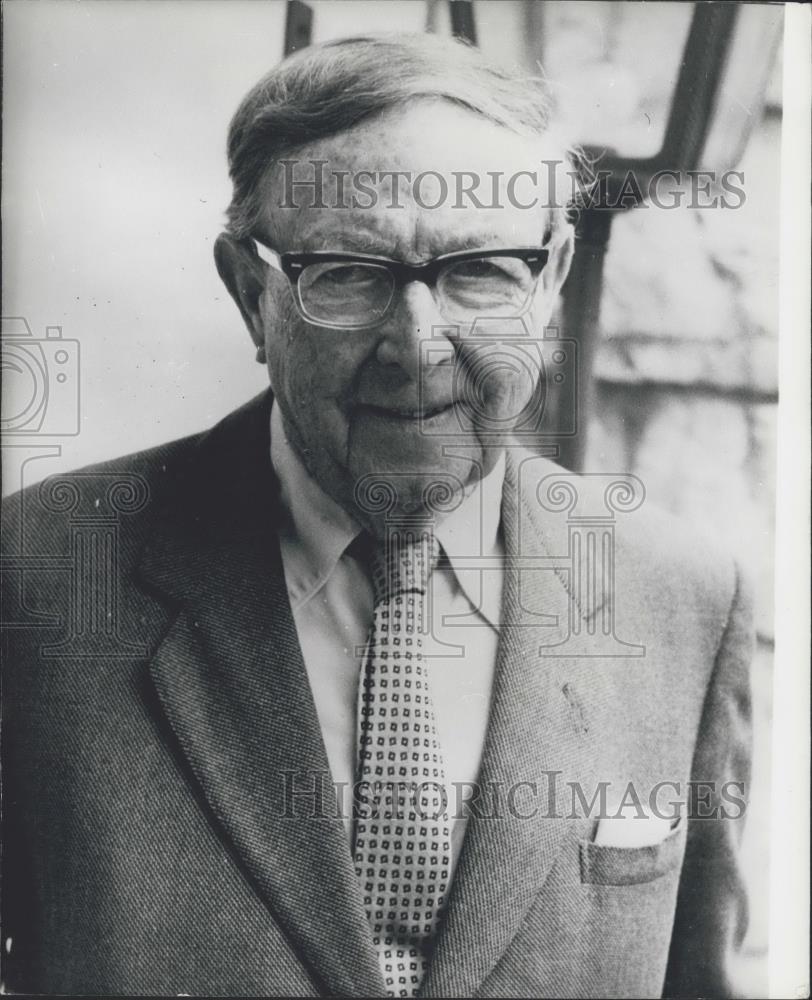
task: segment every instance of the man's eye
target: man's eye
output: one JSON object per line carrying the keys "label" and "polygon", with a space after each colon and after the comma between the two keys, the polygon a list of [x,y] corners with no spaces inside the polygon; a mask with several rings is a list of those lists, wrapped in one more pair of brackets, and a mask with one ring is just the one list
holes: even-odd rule
{"label": "man's eye", "polygon": [[374,283],[378,279],[378,275],[373,271],[361,265],[345,264],[347,265],[330,265],[318,276],[317,281],[325,287],[331,286],[344,288],[357,287]]}
{"label": "man's eye", "polygon": [[508,277],[507,272],[499,267],[493,260],[470,260],[455,265],[450,272],[454,279],[465,280],[478,280]]}
{"label": "man's eye", "polygon": [[448,275],[455,282],[501,283],[500,284],[525,281],[527,271],[526,267],[520,259],[507,257],[495,258],[478,258],[459,262],[450,268]]}

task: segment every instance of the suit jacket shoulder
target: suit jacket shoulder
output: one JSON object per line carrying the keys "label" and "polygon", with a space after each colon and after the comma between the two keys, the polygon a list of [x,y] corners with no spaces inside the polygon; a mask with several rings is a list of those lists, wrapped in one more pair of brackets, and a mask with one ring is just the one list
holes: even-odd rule
{"label": "suit jacket shoulder", "polygon": [[537,511],[536,530],[548,539],[548,546],[568,552],[572,534],[612,532],[614,589],[619,602],[626,592],[634,601],[642,617],[658,609],[692,606],[708,626],[715,622],[714,634],[719,641],[738,587],[750,585],[740,581],[741,570],[732,553],[703,527],[669,511],[648,497],[643,481],[627,473],[573,473],[542,457],[521,449],[512,460],[519,489],[529,507]]}
{"label": "suit jacket shoulder", "polygon": [[116,517],[121,535],[127,543],[122,553],[132,561],[160,518],[169,518],[182,526],[186,515],[195,520],[216,498],[222,502],[225,495],[246,488],[255,493],[247,479],[252,468],[262,481],[260,456],[268,454],[270,397],[264,392],[225,417],[211,429],[147,449],[54,475],[3,500],[2,551],[7,558],[41,555],[47,552],[62,551],[70,533],[70,524],[84,517]]}

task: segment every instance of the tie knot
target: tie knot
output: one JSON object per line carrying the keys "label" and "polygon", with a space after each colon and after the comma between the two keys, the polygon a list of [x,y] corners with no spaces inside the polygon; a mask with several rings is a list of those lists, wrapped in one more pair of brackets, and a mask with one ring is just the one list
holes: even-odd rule
{"label": "tie knot", "polygon": [[372,580],[376,605],[399,594],[410,592],[425,594],[429,578],[439,559],[439,543],[430,527],[394,531],[388,536],[385,545],[376,547],[372,561]]}

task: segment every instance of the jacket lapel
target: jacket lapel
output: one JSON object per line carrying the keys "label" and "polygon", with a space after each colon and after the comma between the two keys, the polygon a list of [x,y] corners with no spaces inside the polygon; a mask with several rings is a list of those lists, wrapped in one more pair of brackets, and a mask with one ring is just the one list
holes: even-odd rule
{"label": "jacket lapel", "polygon": [[[567,577],[552,566],[550,558],[567,552],[567,518],[540,520],[531,490],[520,488],[518,461],[508,452],[502,516],[506,556],[523,558],[522,569],[506,568],[502,618],[489,724],[480,772],[481,808],[472,812],[434,956],[420,994],[424,996],[474,996],[510,944],[566,839],[576,834],[576,821],[565,818],[570,806],[562,804],[561,785],[565,780],[590,784],[597,755],[593,734],[589,730],[589,700],[602,695],[594,683],[595,660],[555,656],[554,649],[570,635],[570,616],[581,614],[566,588]],[[547,568],[527,569],[533,556],[547,560]]]}
{"label": "jacket lapel", "polygon": [[[175,603],[179,613],[149,666],[161,706],[212,813],[261,897],[274,914],[320,990],[340,995],[379,996],[384,988],[344,828],[330,793],[330,770],[288,600],[275,526],[276,485],[269,468],[269,396],[208,434],[173,489],[164,528],[141,559],[141,578]],[[325,787],[322,800],[312,789]]]}

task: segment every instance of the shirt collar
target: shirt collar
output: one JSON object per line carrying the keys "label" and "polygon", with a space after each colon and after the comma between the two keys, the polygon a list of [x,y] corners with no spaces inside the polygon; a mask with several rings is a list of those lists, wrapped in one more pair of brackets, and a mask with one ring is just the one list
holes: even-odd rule
{"label": "shirt collar", "polygon": [[[308,472],[287,438],[278,404],[274,402],[271,413],[271,461],[281,487],[281,502],[287,518],[280,531],[286,551],[285,569],[290,598],[294,610],[313,596],[331,576],[343,554],[362,528],[339,504],[326,494]],[[461,504],[437,525],[435,533],[455,574],[456,581],[471,603],[494,628],[498,628],[501,612],[501,587],[488,586],[487,577],[492,572],[470,567],[470,558],[478,556],[497,556],[502,552],[500,532],[502,493],[505,473],[505,457],[503,452],[492,470],[467,493]]]}
{"label": "shirt collar", "polygon": [[498,628],[501,615],[501,584],[493,586],[492,574],[501,572],[497,569],[485,570],[471,566],[471,559],[480,556],[488,557],[500,555],[502,551],[500,532],[502,496],[505,472],[505,456],[503,452],[492,470],[467,493],[461,504],[437,525],[435,533],[454,571],[458,584],[470,602],[494,628]]}

